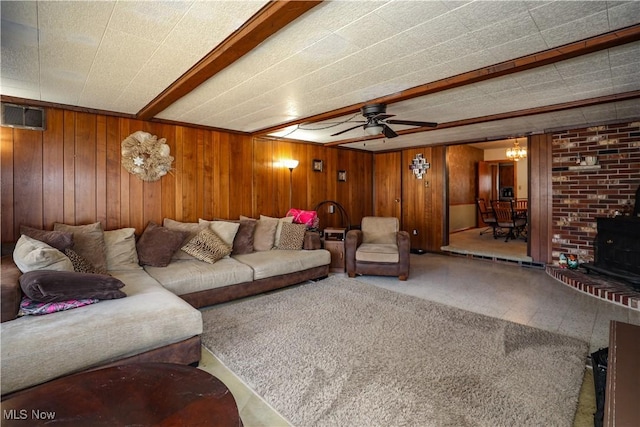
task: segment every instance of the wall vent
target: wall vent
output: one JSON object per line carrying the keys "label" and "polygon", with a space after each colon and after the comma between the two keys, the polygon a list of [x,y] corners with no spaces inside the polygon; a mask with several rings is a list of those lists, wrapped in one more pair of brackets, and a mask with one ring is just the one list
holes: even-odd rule
{"label": "wall vent", "polygon": [[34,130],[45,130],[45,113],[44,108],[11,104],[7,103],[2,103],[2,110],[1,125],[9,127]]}

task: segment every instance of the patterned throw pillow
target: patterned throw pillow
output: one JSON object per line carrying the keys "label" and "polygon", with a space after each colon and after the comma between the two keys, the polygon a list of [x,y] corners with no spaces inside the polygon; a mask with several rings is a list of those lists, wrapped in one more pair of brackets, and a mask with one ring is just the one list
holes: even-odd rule
{"label": "patterned throw pillow", "polygon": [[231,253],[231,247],[224,242],[218,235],[209,228],[206,228],[201,231],[182,248],[182,250],[198,259],[212,264]]}
{"label": "patterned throw pillow", "polygon": [[302,224],[282,223],[282,227],[279,244],[278,243],[277,249],[286,250],[301,250],[303,246],[306,229],[306,225]]}
{"label": "patterned throw pillow", "polygon": [[73,266],[75,272],[83,273],[102,274],[106,273],[106,271],[100,271],[94,266],[85,258],[73,250],[68,248],[64,250],[64,254],[70,259]]}

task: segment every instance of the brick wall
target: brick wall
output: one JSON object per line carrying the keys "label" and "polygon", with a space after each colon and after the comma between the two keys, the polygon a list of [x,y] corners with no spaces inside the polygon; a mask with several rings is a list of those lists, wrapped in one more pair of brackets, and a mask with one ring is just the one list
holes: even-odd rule
{"label": "brick wall", "polygon": [[[616,124],[564,131],[553,134],[553,174],[552,178],[553,200],[553,259],[556,264],[561,253],[577,254],[580,262],[593,261],[593,241],[596,235],[596,217],[612,216],[616,210],[622,212],[626,209],[633,209],[636,190],[640,184],[640,121]],[[597,156],[599,163],[595,166],[580,166],[575,162],[579,156],[583,161],[585,156]]]}

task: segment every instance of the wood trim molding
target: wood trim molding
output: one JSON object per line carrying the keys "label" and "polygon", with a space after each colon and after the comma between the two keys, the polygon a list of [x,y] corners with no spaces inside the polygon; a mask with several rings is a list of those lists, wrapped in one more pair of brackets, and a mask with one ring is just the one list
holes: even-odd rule
{"label": "wood trim molding", "polygon": [[249,52],[271,36],[323,1],[281,0],[275,0],[268,3],[249,20],[155,98],[137,113],[137,118],[143,120],[149,120],[207,80],[233,63]]}
{"label": "wood trim molding", "polygon": [[[346,115],[357,113],[363,105],[374,103],[381,103],[390,104],[451,89],[543,66],[606,49],[640,40],[640,24],[635,25],[572,43],[478,69],[401,91],[391,95],[385,96],[320,114],[284,123],[280,125],[255,131],[253,135],[265,135],[290,126],[302,123],[325,121]],[[352,142],[352,140],[347,140],[331,145],[337,145]],[[439,125],[438,129],[443,128]]]}

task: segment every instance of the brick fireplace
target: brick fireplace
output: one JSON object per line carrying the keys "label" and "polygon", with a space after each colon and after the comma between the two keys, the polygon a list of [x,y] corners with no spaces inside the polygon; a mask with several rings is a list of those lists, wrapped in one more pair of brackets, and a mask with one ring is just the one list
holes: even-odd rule
{"label": "brick fireplace", "polygon": [[[553,165],[552,180],[553,206],[552,210],[553,226],[552,252],[554,264],[557,264],[561,253],[576,254],[580,262],[592,262],[594,258],[593,243],[597,232],[596,217],[612,217],[616,211],[621,213],[632,212],[635,202],[635,193],[640,183],[640,121],[634,121],[558,132],[553,134]],[[598,162],[594,165],[586,165],[586,158],[596,156]]]}

